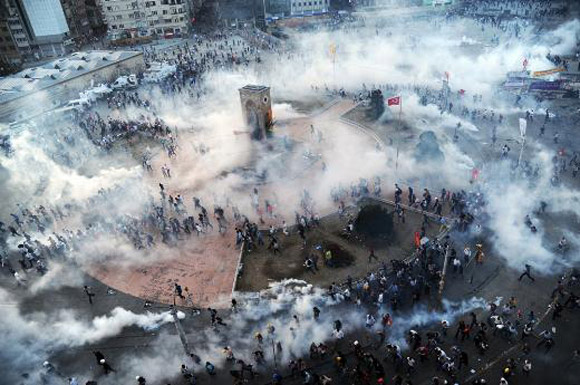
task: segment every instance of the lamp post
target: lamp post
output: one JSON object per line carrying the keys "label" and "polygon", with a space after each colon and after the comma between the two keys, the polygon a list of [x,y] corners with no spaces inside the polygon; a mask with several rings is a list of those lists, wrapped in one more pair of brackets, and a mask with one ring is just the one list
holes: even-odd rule
{"label": "lamp post", "polygon": [[187,340],[187,338],[184,331],[177,313],[175,294],[175,292],[174,291],[173,298],[173,304],[170,308],[170,312],[173,318],[176,329],[179,336],[185,352],[188,357],[190,354],[190,349]]}

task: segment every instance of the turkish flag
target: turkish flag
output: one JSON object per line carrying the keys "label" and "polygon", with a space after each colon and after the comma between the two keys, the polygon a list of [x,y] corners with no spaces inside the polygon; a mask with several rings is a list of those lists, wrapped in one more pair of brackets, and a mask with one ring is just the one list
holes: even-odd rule
{"label": "turkish flag", "polygon": [[400,96],[395,96],[397,97],[388,98],[387,101],[387,105],[389,106],[396,105],[400,105]]}

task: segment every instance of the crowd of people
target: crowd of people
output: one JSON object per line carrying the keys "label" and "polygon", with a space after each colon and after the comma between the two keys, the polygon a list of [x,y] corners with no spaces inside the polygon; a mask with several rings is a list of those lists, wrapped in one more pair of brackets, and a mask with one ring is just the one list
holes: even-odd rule
{"label": "crowd of people", "polygon": [[[536,1],[512,0],[507,1],[489,0],[464,2],[460,7],[456,8],[457,12],[463,16],[475,19],[486,19],[494,25],[500,25],[502,21],[511,20],[515,18],[521,19],[535,21],[551,17],[560,17],[566,14],[569,10],[568,5],[564,2],[558,2],[550,0]],[[508,13],[509,17],[501,18],[504,13]]]}
{"label": "crowd of people", "polygon": [[[448,234],[450,230],[467,231],[475,220],[482,222],[485,218],[485,198],[476,186],[472,191],[425,188],[417,193],[412,186],[395,184],[392,200],[398,223],[404,223],[406,210],[414,210],[422,215],[423,220],[417,231],[414,253],[403,258],[380,259],[370,246],[368,260],[382,261],[363,276],[332,283],[324,294],[348,310],[366,314],[354,328],[344,329],[344,319],[328,318],[324,309],[314,306],[310,319],[328,326],[328,340],[310,342],[304,348],[308,355],[293,358],[283,367],[275,359],[285,348],[285,342],[272,338],[272,358],[263,336],[276,334],[272,325],[267,326],[267,333],[256,332],[254,350],[238,354],[226,345],[222,352],[228,365],[218,365],[191,353],[191,362],[182,364],[178,372],[186,383],[197,384],[200,370],[212,378],[227,369],[235,384],[242,384],[268,369],[273,372],[271,382],[275,384],[300,382],[311,385],[339,383],[412,385],[421,371],[437,373],[429,379],[431,385],[458,384],[462,377],[472,385],[486,384],[485,376],[469,371],[478,358],[488,357],[494,348],[506,344],[518,345],[520,350],[501,362],[501,385],[508,385],[516,373],[528,376],[533,370],[531,351],[551,352],[555,344],[556,327],[545,327],[542,316],[519,304],[515,295],[504,301],[490,301],[483,311],[472,310],[449,319],[431,319],[427,324],[398,326],[408,314],[421,306],[439,301],[446,273],[458,278],[470,264],[482,265],[486,262],[483,244],[456,245]],[[165,164],[161,168],[162,179],[155,194],[144,193],[143,203],[136,211],[118,212],[114,202],[133,193],[130,188],[117,186],[101,190],[85,202],[75,202],[59,205],[19,205],[0,221],[0,265],[13,279],[16,287],[29,286],[34,270],[40,275],[46,274],[52,260],[67,261],[83,253],[86,244],[104,239],[120,239],[138,250],[154,250],[159,244],[174,248],[210,233],[233,236],[236,245],[248,252],[260,249],[267,250],[277,257],[284,253],[282,237],[298,235],[305,246],[311,232],[323,222],[310,193],[303,189],[293,222],[286,221],[271,198],[262,196],[256,187],[249,193],[247,213],[227,199],[207,203],[198,196],[187,196],[169,190],[165,181],[173,178],[171,168]],[[250,31],[238,36],[231,32],[219,32],[202,36],[164,51],[145,49],[146,63],[162,62],[175,66],[177,71],[155,85],[165,96],[186,93],[199,99],[204,95],[203,78],[209,71],[261,63],[263,50],[279,54],[279,59],[287,55],[283,42],[257,31]],[[142,86],[137,90],[115,91],[104,101],[76,114],[71,121],[97,147],[112,151],[115,143],[128,147],[132,139],[148,139],[161,146],[169,162],[178,156],[179,143],[176,130],[159,118]],[[447,80],[441,89],[413,84],[364,85],[358,90],[320,88],[329,93],[358,102],[370,99],[372,90],[379,89],[386,94],[412,93],[418,96],[422,105],[435,104],[442,114],[454,114],[491,131],[492,145],[497,141],[497,128],[506,118],[488,105],[480,94],[450,93]],[[525,20],[559,16],[566,11],[566,6],[555,6],[549,1],[499,1],[465,2],[446,17],[469,17],[518,36],[523,22],[499,17],[506,9]],[[347,237],[359,231],[347,208],[364,197],[391,198],[390,191],[383,191],[381,177],[362,178],[346,186],[338,185],[329,190]],[[579,275],[574,272],[558,282],[551,293],[550,312],[551,324],[556,325],[564,313],[580,308],[580,299],[574,292]],[[568,170],[575,179],[580,171],[580,156],[560,151],[553,159],[553,183],[557,184]],[[321,246],[304,257],[304,268],[314,275],[319,271],[318,262],[321,258],[327,268],[334,268],[332,251]],[[530,130],[537,130],[539,137],[555,125],[548,109],[541,125],[530,109],[524,117]],[[217,330],[228,325],[228,316],[208,307],[210,326]],[[531,180],[539,176],[539,166],[518,159],[517,170]],[[114,375],[116,370],[102,352],[94,351],[95,358],[104,375]],[[141,163],[148,176],[156,178],[150,151],[141,152]],[[47,361],[43,366],[45,378],[64,377]],[[531,265],[527,265],[517,281],[536,281]],[[187,306],[194,305],[179,285],[175,283],[174,292]],[[499,159],[512,159],[509,144],[502,143]],[[146,110],[135,118],[128,118],[122,113],[130,108]],[[440,227],[435,237],[427,238],[427,228],[434,223]],[[300,321],[297,315],[288,315],[290,328],[299,328]],[[65,146],[75,140],[69,131],[58,145]],[[394,327],[404,329],[403,339],[392,339]],[[7,155],[12,151],[8,140],[2,139],[0,146]],[[533,233],[537,231],[536,225],[528,215],[524,221]],[[333,369],[318,369],[318,363],[333,362]],[[83,287],[91,305],[94,296],[89,287]],[[136,384],[147,384],[145,376],[136,376]],[[312,126],[313,140],[321,140],[321,135]],[[563,236],[557,248],[569,248]],[[232,315],[238,311],[238,303],[232,299]],[[366,332],[372,335],[371,341],[362,342]],[[72,376],[68,381],[70,385],[79,384]],[[458,121],[455,137],[462,126]],[[558,144],[557,131],[552,141]]]}

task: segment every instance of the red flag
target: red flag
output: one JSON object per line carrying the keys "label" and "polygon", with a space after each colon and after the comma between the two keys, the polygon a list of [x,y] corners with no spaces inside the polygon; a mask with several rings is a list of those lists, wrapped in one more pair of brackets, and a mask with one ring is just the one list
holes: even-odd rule
{"label": "red flag", "polygon": [[420,234],[419,232],[415,232],[414,237],[414,242],[416,247],[418,248],[420,245],[420,241],[421,239]]}
{"label": "red flag", "polygon": [[387,105],[389,106],[396,105],[400,105],[400,96],[395,96],[397,97],[388,98],[387,101]]}
{"label": "red flag", "polygon": [[477,168],[473,168],[472,173],[472,180],[476,180],[478,178],[479,174],[479,170]]}

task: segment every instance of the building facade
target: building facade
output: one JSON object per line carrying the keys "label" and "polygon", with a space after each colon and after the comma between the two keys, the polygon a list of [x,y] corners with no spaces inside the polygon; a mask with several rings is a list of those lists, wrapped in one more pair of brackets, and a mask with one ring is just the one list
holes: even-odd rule
{"label": "building facade", "polygon": [[157,38],[165,38],[182,37],[189,33],[191,23],[187,0],[99,0],[102,15],[106,22],[108,38],[112,40],[150,36]]}
{"label": "building facade", "polygon": [[89,43],[103,23],[99,13],[95,11],[96,7],[95,0],[0,0],[0,45],[3,49],[0,57],[3,61],[7,60],[20,65],[25,62],[33,61],[48,57],[63,56]]}
{"label": "building facade", "polygon": [[330,5],[328,0],[291,0],[291,15],[295,16],[302,15],[307,15],[324,13],[328,12]]}
{"label": "building facade", "polygon": [[266,0],[266,17],[286,17],[290,16],[291,12],[291,6],[292,0]]}
{"label": "building facade", "polygon": [[18,10],[15,1],[11,0],[1,0],[0,5],[0,61],[6,65],[13,67],[19,67],[25,60],[33,58],[31,41],[28,35],[24,29],[24,22],[22,16]]}

